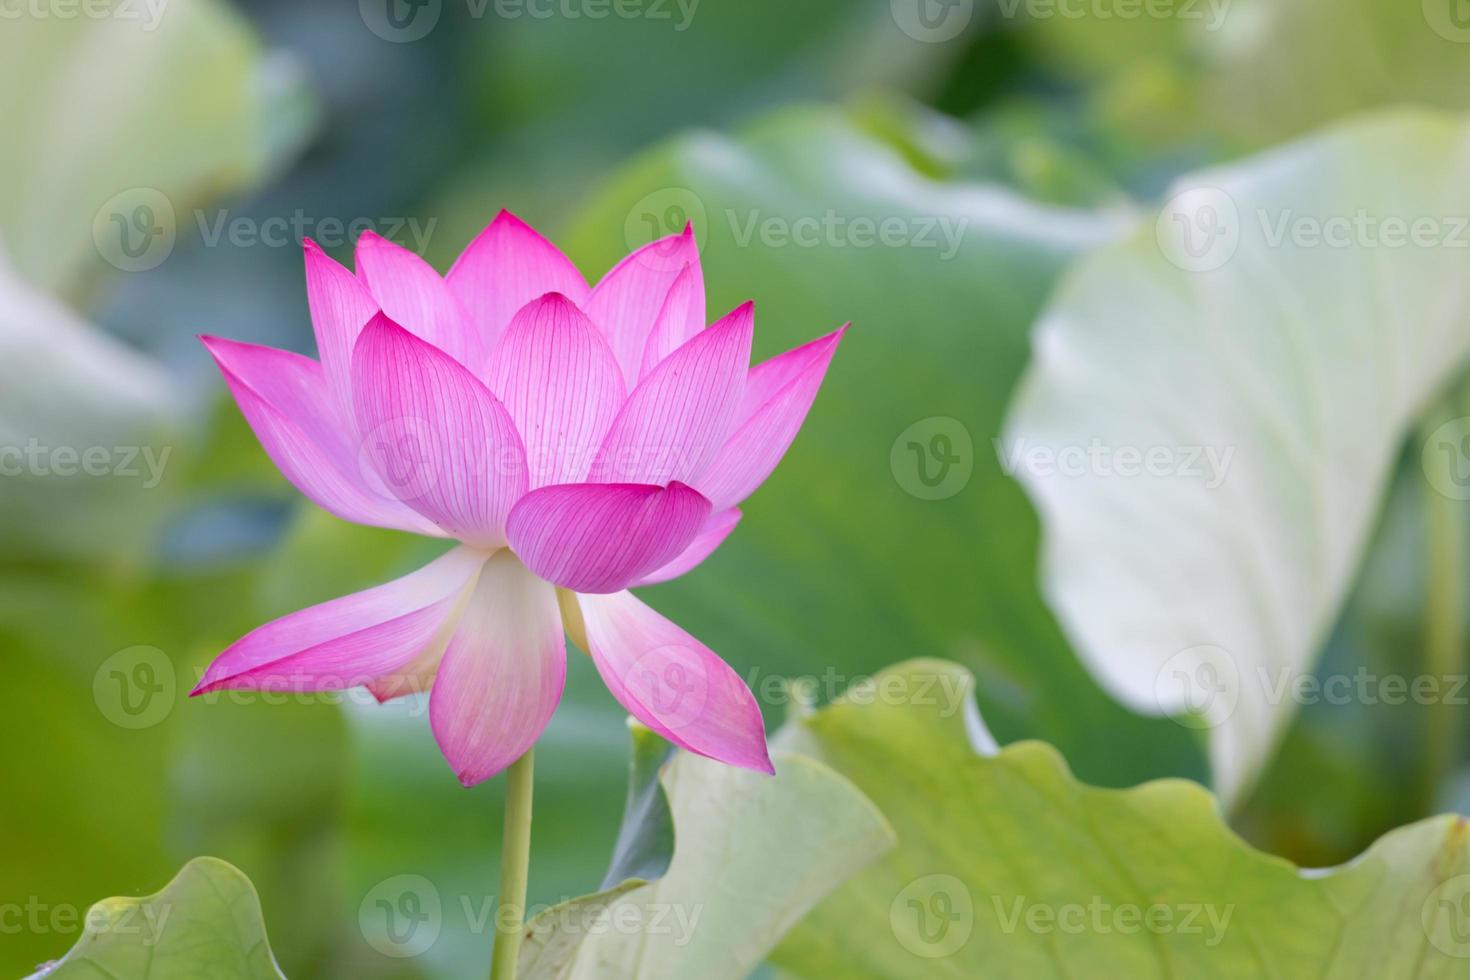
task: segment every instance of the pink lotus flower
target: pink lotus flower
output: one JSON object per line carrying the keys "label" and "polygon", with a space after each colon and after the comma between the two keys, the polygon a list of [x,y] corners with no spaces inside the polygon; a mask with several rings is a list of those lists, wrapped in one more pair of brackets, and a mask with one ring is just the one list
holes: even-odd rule
{"label": "pink lotus flower", "polygon": [[209,337],[202,338],[265,450],[290,482],[316,503],[344,520],[456,540],[458,545],[420,570],[395,581],[288,615],[248,633],[214,661],[193,693],[227,689],[319,691],[366,685],[380,701],[429,688],[431,730],[464,785],[490,778],[525,753],[541,734],[561,697],[567,667],[564,629],[585,646],[614,697],[643,724],[687,750],[737,766],[772,772],[759,707],[746,685],[716,654],[626,590],[679,577],[703,561],[730,535],[741,516],[737,506],[771,474],[809,411],[843,329],[749,369],[754,309],[748,302],[706,329],[704,282],[692,229],[636,250],[590,289],[571,261],[529,226],[503,211],[442,277],[416,255],[370,233],[358,240],[355,276],[308,241],[305,250],[308,296],[321,361],[280,350]]}

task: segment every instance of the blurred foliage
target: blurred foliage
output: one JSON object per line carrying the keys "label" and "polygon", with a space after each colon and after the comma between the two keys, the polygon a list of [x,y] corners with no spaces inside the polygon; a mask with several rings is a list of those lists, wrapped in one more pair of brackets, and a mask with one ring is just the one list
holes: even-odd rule
{"label": "blurred foliage", "polygon": [[[1086,4],[990,0],[988,8],[1000,28],[1013,31],[1046,69],[1071,82],[1085,84],[1082,94],[1090,113],[1102,123],[1162,146],[1188,144],[1216,157],[1288,139],[1351,113],[1409,103],[1449,109],[1470,107],[1465,83],[1470,67],[1464,48],[1470,33],[1454,2],[1393,3],[1382,0],[1165,0],[1145,5],[1109,0]],[[1002,16],[1005,10],[1020,11],[1013,19]]]}
{"label": "blurred foliage", "polygon": [[[699,573],[651,592],[654,602],[738,666],[822,679],[835,664],[840,677],[825,680],[824,697],[907,654],[943,654],[977,670],[984,709],[1004,739],[1046,733],[1088,779],[1123,786],[1156,773],[1201,774],[1188,733],[1164,720],[1145,721],[1120,709],[1087,678],[1066,646],[1036,588],[1037,533],[1033,517],[990,442],[1028,354],[1030,325],[1060,270],[1079,252],[1107,240],[1118,224],[1088,213],[1047,208],[993,187],[931,178],[839,111],[791,108],[734,137],[692,136],[632,164],[593,205],[566,241],[583,268],[602,269],[657,224],[660,233],[690,217],[702,242],[712,316],[753,297],[757,302],[756,360],[790,348],[851,318],[854,322],[798,442],[771,480],[749,501],[742,526]],[[916,458],[906,442],[917,437],[926,448],[932,426],[954,427],[955,465],[944,499],[923,499],[922,470],[940,461]],[[863,238],[861,222],[897,221],[904,237],[896,244]],[[802,245],[801,222],[824,224],[819,246]]]}
{"label": "blurred foliage", "polygon": [[[180,211],[263,179],[299,140],[312,111],[309,95],[290,59],[266,56],[255,36],[232,8],[215,0],[172,0],[156,12],[142,4],[112,4],[115,16],[44,15],[8,16],[0,40],[0,78],[6,91],[26,95],[5,100],[7,139],[0,147],[0,235],[23,277],[45,290],[77,293],[103,257],[127,259],[100,247],[115,217],[139,235],[169,235]],[[132,227],[139,207],[149,209],[146,221]]]}

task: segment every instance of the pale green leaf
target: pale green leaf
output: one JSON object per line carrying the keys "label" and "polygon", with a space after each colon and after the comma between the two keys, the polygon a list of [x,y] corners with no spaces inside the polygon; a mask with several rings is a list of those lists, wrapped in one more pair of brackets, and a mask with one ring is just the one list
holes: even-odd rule
{"label": "pale green leaf", "polygon": [[88,910],[83,938],[57,963],[44,969],[31,980],[95,980],[108,977],[130,980],[284,980],[270,949],[256,892],[249,879],[233,866],[213,858],[199,858],[189,862],[163,890],[146,898],[109,898]]}
{"label": "pale green leaf", "polygon": [[161,367],[100,331],[22,279],[0,253],[0,500],[4,506],[0,543],[7,553],[76,556],[110,555],[138,560],[164,504],[166,476],[181,426],[181,397]]}
{"label": "pale green leaf", "polygon": [[1122,244],[1099,251],[1078,264],[1036,326],[1030,372],[1019,393],[1001,450],[1043,515],[1045,587],[1077,650],[1106,688],[1139,712],[1198,715],[1194,724],[1209,730],[1216,789],[1232,805],[1249,789],[1295,711],[1294,685],[1309,672],[1354,578],[1398,452],[1418,414],[1470,352],[1465,265],[1470,209],[1470,132],[1460,120],[1406,111],[1373,117],[1267,154],[1180,181],[1163,213]]}
{"label": "pale green leaf", "polygon": [[1348,867],[1307,872],[1248,846],[1225,826],[1215,801],[1201,786],[1181,780],[1158,781],[1124,791],[1079,784],[1054,749],[1033,741],[996,751],[973,744],[982,732],[973,714],[922,691],[969,688],[969,673],[942,661],[915,661],[894,668],[781,734],[779,742],[815,755],[849,777],[892,820],[900,845],[828,898],[785,939],[772,958],[792,977],[845,980],[1119,978],[1375,978],[1470,977],[1470,834],[1463,819],[1443,816],[1390,833]]}
{"label": "pale green leaf", "polygon": [[741,980],[757,967],[783,934],[819,900],[893,845],[892,833],[884,819],[851,783],[822,764],[797,755],[777,754],[775,777],[744,771],[680,751],[665,766],[660,777],[672,816],[677,841],[666,875],[653,882],[630,879],[611,888],[549,909],[530,921],[519,972],[523,980],[587,980],[615,976],[629,980]]}

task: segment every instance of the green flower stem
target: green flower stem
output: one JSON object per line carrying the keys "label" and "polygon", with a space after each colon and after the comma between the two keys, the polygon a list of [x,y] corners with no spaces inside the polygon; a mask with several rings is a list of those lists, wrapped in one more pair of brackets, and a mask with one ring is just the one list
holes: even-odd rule
{"label": "green flower stem", "polygon": [[[1427,486],[1426,517],[1428,578],[1425,635],[1425,672],[1442,686],[1465,669],[1466,635],[1460,606],[1465,587],[1465,570],[1462,551],[1464,536],[1464,504],[1435,487],[1448,481],[1430,479]],[[1434,810],[1442,781],[1457,761],[1453,748],[1458,739],[1454,730],[1455,716],[1452,706],[1442,698],[1429,705],[1426,726],[1424,805],[1426,813]],[[1430,451],[1425,464],[1440,469],[1446,477],[1457,461],[1448,454]],[[1448,411],[1432,415],[1426,434],[1454,415]]]}
{"label": "green flower stem", "polygon": [[528,749],[507,771],[507,791],[501,863],[499,902],[495,918],[496,933],[492,957],[491,980],[515,980],[520,949],[524,928],[532,814],[533,764],[533,749]]}

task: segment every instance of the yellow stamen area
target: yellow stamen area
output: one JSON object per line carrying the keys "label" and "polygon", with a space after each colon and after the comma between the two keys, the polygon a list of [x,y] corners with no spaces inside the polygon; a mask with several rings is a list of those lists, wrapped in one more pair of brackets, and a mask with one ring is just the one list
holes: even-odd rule
{"label": "yellow stamen area", "polygon": [[585,625],[575,593],[563,588],[558,587],[556,591],[565,632],[570,640],[585,653],[591,653],[586,637]]}

